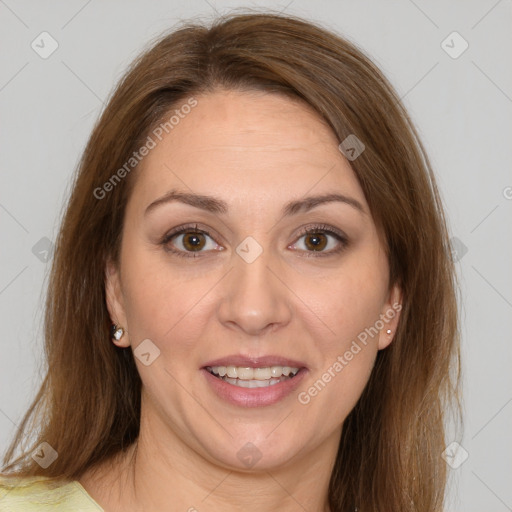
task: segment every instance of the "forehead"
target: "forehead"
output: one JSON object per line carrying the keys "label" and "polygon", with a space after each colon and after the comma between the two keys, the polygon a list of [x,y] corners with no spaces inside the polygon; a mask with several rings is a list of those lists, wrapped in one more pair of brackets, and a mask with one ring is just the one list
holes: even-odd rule
{"label": "forehead", "polygon": [[147,202],[173,188],[224,197],[230,202],[277,202],[282,203],[291,198],[303,195],[310,191],[317,193],[334,192],[349,193],[364,204],[365,200],[352,168],[339,150],[336,136],[323,120],[307,105],[280,95],[258,92],[221,91],[195,97],[197,104],[189,113],[181,115],[178,122],[161,135],[161,140],[152,135],[156,145],[143,160],[138,173],[135,189],[138,201]]}

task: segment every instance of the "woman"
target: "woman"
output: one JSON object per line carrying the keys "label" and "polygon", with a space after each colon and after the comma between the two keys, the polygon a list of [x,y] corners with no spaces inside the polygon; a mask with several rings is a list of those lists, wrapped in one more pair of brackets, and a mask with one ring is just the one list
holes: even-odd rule
{"label": "woman", "polygon": [[[56,246],[46,310],[47,375],[5,458],[0,508],[50,510],[190,510],[429,511],[441,511],[446,480],[443,423],[446,407],[457,400],[459,355],[453,266],[442,206],[430,164],[414,128],[391,85],[371,61],[351,43],[303,20],[277,15],[250,14],[226,17],[209,28],[192,24],[165,36],[137,60],[115,90],[86,147]],[[37,440],[16,459],[13,454],[33,427]]]}

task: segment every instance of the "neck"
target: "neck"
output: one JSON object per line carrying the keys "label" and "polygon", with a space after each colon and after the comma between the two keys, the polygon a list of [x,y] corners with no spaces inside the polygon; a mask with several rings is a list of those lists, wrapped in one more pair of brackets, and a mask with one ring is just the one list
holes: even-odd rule
{"label": "neck", "polygon": [[138,440],[105,469],[85,474],[80,482],[106,512],[149,510],[155,512],[168,511],[171,503],[174,511],[201,512],[222,510],[228,512],[242,509],[248,512],[260,512],[264,510],[279,510],[283,512],[302,510],[312,510],[329,512],[328,499],[328,487],[331,473],[338,447],[340,432],[335,433],[309,453],[299,453],[292,459],[281,465],[260,470],[241,470],[225,467],[200,455],[168,428],[164,430],[155,427],[160,421],[153,416],[150,421],[142,421]]}

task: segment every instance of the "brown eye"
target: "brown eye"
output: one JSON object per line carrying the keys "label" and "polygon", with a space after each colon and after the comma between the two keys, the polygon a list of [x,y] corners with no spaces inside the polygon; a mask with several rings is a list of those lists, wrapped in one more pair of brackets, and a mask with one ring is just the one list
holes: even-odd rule
{"label": "brown eye", "polygon": [[290,248],[299,250],[305,256],[333,256],[345,249],[348,245],[348,238],[344,233],[329,226],[325,225],[318,225],[304,229],[298,239]]}
{"label": "brown eye", "polygon": [[187,232],[182,235],[183,236],[182,243],[184,247],[187,251],[199,251],[204,248],[206,242],[204,234],[197,232]]}
{"label": "brown eye", "polygon": [[185,226],[174,230],[164,236],[161,242],[167,252],[180,256],[186,256],[195,257],[214,250],[219,251],[223,249],[217,244],[208,231],[203,230],[196,226]]}
{"label": "brown eye", "polygon": [[305,244],[308,249],[314,251],[320,251],[324,250],[327,245],[328,241],[327,236],[322,233],[310,233],[305,236]]}

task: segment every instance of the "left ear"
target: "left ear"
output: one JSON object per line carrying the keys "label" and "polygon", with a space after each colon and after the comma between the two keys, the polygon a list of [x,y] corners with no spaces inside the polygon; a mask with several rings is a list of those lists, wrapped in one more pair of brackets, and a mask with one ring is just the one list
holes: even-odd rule
{"label": "left ear", "polygon": [[380,315],[380,319],[383,324],[382,328],[380,330],[378,340],[378,350],[381,350],[387,347],[392,341],[396,332],[400,315],[400,312],[402,308],[402,291],[398,285],[393,285],[389,292],[387,301],[384,305]]}

